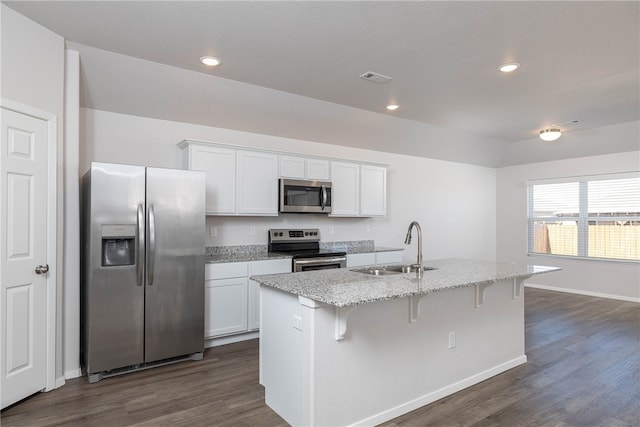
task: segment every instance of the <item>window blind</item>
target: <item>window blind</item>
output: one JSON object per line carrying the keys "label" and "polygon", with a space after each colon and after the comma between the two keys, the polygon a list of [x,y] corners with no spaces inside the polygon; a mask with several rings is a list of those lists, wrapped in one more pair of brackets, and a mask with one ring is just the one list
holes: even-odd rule
{"label": "window blind", "polygon": [[543,254],[589,258],[640,261],[640,172],[605,176],[581,177],[570,180],[563,179],[540,182],[528,182],[528,253],[533,254]]}

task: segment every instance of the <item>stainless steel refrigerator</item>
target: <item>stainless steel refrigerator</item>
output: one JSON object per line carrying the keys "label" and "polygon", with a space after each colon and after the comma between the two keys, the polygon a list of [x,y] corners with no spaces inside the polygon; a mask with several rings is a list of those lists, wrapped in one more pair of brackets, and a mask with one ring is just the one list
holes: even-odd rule
{"label": "stainless steel refrigerator", "polygon": [[205,176],[200,172],[103,163],[93,163],[82,179],[82,329],[82,360],[90,382],[95,382],[106,376],[185,358],[201,359],[204,347],[204,284]]}

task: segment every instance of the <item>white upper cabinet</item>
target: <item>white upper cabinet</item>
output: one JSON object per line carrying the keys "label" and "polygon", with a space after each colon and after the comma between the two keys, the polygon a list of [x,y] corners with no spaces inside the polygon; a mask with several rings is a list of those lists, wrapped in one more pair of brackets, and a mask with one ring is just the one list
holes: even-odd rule
{"label": "white upper cabinet", "polygon": [[360,212],[360,165],[356,163],[332,162],[331,165],[332,187],[331,191],[332,205],[332,216],[359,216]]}
{"label": "white upper cabinet", "polygon": [[332,188],[332,216],[369,217],[386,215],[386,195],[387,191],[386,178],[386,167],[376,165],[340,162],[331,162]]}
{"label": "white upper cabinet", "polygon": [[387,169],[385,165],[333,160],[327,158],[299,156],[281,152],[256,149],[245,149],[229,145],[197,141],[185,140],[177,145],[183,150],[183,165],[184,169],[204,171],[206,175],[206,215],[243,216],[278,216],[278,178],[302,179],[332,182],[332,216],[353,217],[386,216],[387,188]]}
{"label": "white upper cabinet", "polygon": [[386,216],[386,196],[387,192],[386,185],[386,167],[362,164],[360,167],[360,212],[362,216]]}
{"label": "white upper cabinet", "polygon": [[183,168],[191,170],[197,170],[206,172],[206,215],[215,215],[277,216],[278,190],[277,184],[278,174],[278,155],[269,152],[245,150],[238,150],[231,147],[194,141],[183,141],[178,145],[183,151]]}
{"label": "white upper cabinet", "polygon": [[310,159],[306,159],[306,179],[313,180],[322,180],[326,181],[330,180],[330,162],[327,160],[308,158]]}
{"label": "white upper cabinet", "polygon": [[324,159],[308,158],[297,156],[279,155],[279,177],[284,178],[303,179],[328,181],[330,176],[329,161]]}
{"label": "white upper cabinet", "polygon": [[237,190],[236,194],[237,198],[237,213],[240,215],[278,215],[278,189],[277,185],[278,173],[278,159],[277,155],[269,153],[256,151],[237,151],[236,157],[237,171],[236,176]]}
{"label": "white upper cabinet", "polygon": [[212,215],[235,214],[236,210],[236,150],[219,147],[213,145],[185,144],[183,148],[183,168],[190,170],[204,171],[206,175],[206,213]]}

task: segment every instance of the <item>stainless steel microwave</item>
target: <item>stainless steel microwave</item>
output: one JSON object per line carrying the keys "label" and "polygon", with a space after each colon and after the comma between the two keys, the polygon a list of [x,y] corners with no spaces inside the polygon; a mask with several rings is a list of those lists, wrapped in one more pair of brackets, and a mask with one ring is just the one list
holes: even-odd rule
{"label": "stainless steel microwave", "polygon": [[279,211],[283,213],[312,213],[327,214],[331,213],[331,200],[332,183],[324,181],[315,181],[284,179],[279,179]]}

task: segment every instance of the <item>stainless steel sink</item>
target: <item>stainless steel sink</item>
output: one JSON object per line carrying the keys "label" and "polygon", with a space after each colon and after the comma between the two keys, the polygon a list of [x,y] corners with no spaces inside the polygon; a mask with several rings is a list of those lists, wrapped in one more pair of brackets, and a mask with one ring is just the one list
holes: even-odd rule
{"label": "stainless steel sink", "polygon": [[356,269],[350,270],[355,272],[378,276],[379,275],[387,275],[400,274],[400,271],[395,271],[387,270],[383,268],[362,268],[360,269]]}
{"label": "stainless steel sink", "polygon": [[[395,265],[382,267],[386,270],[401,273],[409,273],[416,272],[419,268],[419,266],[415,264],[409,264],[405,265]],[[429,271],[436,270],[436,268],[428,266],[423,266],[423,271]]]}
{"label": "stainless steel sink", "polygon": [[[417,272],[418,266],[416,265],[409,264],[407,265],[394,265],[378,267],[370,267],[350,270],[352,271],[367,274],[379,276],[380,275],[389,275],[405,273],[413,273]],[[428,271],[435,270],[436,268],[427,266],[423,266],[423,271]]]}

